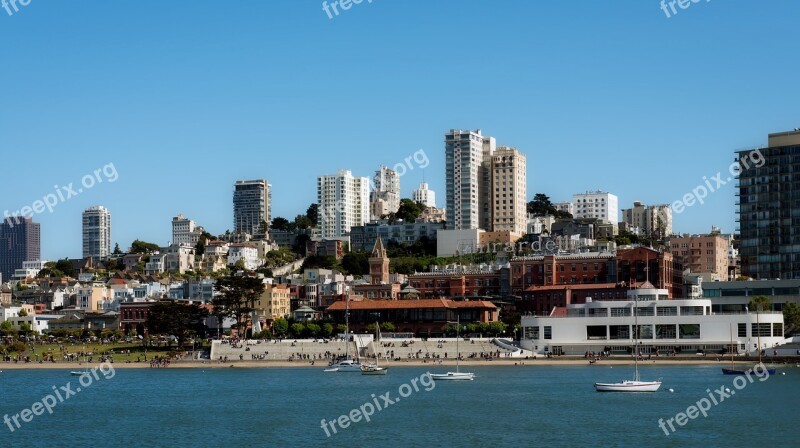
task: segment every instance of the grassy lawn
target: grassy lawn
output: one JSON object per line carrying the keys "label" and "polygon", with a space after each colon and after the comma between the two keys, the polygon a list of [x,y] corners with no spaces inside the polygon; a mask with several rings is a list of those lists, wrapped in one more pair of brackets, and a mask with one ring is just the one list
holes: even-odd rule
{"label": "grassy lawn", "polygon": [[[92,363],[99,362],[101,356],[106,355],[111,355],[114,362],[123,363],[130,360],[136,362],[138,357],[139,361],[144,361],[145,349],[141,344],[121,343],[108,343],[104,344],[96,342],[94,343],[68,343],[63,345],[64,353],[61,349],[62,346],[58,344],[34,344],[34,350],[29,349],[21,355],[24,356],[30,356],[33,360],[35,355],[39,355],[39,360],[44,353],[53,355],[57,362],[63,362],[63,354],[78,354],[85,351],[91,355],[87,355],[93,358]],[[146,348],[147,359],[150,360],[156,356],[166,356],[171,352],[176,350],[176,343],[170,347],[164,346],[150,346]],[[78,356],[79,361],[83,361],[82,357]],[[191,350],[190,346],[187,350]],[[126,353],[130,350],[130,354]]]}

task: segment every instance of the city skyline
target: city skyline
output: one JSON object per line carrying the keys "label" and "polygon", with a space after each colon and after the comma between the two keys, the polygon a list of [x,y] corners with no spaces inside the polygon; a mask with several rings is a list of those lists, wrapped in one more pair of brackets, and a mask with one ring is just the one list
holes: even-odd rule
{"label": "city skyline", "polygon": [[[766,145],[766,134],[797,128],[800,117],[792,107],[799,92],[786,89],[797,62],[785,58],[783,70],[763,71],[775,54],[791,54],[794,24],[800,5],[785,0],[764,5],[735,0],[686,11],[667,20],[656,5],[626,0],[612,5],[586,4],[577,10],[569,5],[513,3],[499,9],[485,2],[465,2],[455,9],[443,4],[425,4],[425,20],[410,3],[376,2],[330,20],[315,2],[286,2],[279,5],[233,5],[226,13],[232,20],[219,20],[215,8],[195,8],[187,22],[185,5],[164,4],[152,15],[132,5],[107,5],[96,1],[79,11],[64,4],[34,3],[3,20],[0,35],[7,42],[6,59],[21,69],[5,92],[0,115],[0,143],[9,169],[0,180],[0,212],[19,210],[52,193],[65,193],[57,207],[33,217],[42,227],[42,255],[47,260],[80,255],[80,215],[85,208],[100,203],[114,210],[114,243],[126,248],[134,238],[166,245],[171,238],[169,221],[182,212],[217,235],[232,227],[230,187],[238,179],[268,179],[274,186],[272,215],[291,219],[316,201],[315,177],[345,168],[357,176],[370,176],[381,163],[391,168],[422,148],[430,158],[430,166],[407,171],[401,181],[404,199],[424,180],[437,193],[440,208],[445,198],[443,133],[452,128],[479,129],[497,138],[497,144],[518,147],[528,158],[527,197],[544,192],[555,202],[569,200],[574,193],[599,189],[617,194],[622,209],[639,200],[646,204],[672,203],[730,164],[736,150]],[[673,216],[676,233],[704,233],[713,225],[733,233],[736,216],[734,183],[729,183],[704,201]],[[443,58],[457,48],[488,57],[489,63],[457,78]],[[61,189],[112,162],[120,176],[72,196]],[[514,31],[472,36],[459,32],[458,21],[477,15]],[[51,32],[69,22],[76,31],[85,25],[106,39],[84,39],[81,30],[56,40]],[[770,36],[746,36],[736,31],[744,26],[770,28]],[[129,38],[133,29],[152,30],[140,39]],[[126,18],[122,30],[104,18]],[[54,82],[47,74],[54,70],[63,74]],[[43,156],[37,163],[30,163],[31,154]],[[212,22],[216,32],[202,33]],[[332,47],[320,42],[348,42]]]}

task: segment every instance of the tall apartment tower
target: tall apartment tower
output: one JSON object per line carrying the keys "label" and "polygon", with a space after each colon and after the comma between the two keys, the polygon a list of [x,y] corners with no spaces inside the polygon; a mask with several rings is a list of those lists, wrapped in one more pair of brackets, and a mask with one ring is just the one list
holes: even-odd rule
{"label": "tall apartment tower", "polygon": [[319,227],[323,238],[337,238],[345,236],[350,232],[351,227],[363,225],[369,221],[370,214],[369,199],[369,177],[354,177],[350,170],[339,170],[336,175],[324,175],[318,177],[317,190],[319,213]]}
{"label": "tall apartment tower", "polygon": [[373,188],[370,194],[370,207],[372,219],[379,219],[383,216],[388,214],[397,212],[400,206],[400,179],[397,172],[385,166],[381,166],[375,173],[373,180]]}
{"label": "tall apartment tower", "polygon": [[618,197],[607,192],[599,191],[587,191],[589,192],[573,195],[574,218],[596,218],[605,220],[613,224],[618,223]]}
{"label": "tall apartment tower", "polygon": [[480,228],[489,229],[491,225],[491,177],[490,170],[491,158],[495,150],[496,144],[494,137],[483,136],[480,130],[472,131],[466,131],[451,129],[445,136],[446,168],[446,204],[447,228],[452,230],[473,229]]}
{"label": "tall apartment tower", "polygon": [[99,260],[106,259],[111,253],[111,215],[108,209],[102,206],[94,206],[85,210],[82,215],[83,258],[91,257],[95,260]]}
{"label": "tall apartment tower", "polygon": [[526,189],[527,183],[526,156],[515,148],[500,146],[494,153],[491,159],[491,183],[492,231],[511,231],[521,235],[527,232],[527,199]]}
{"label": "tall apartment tower", "polygon": [[412,191],[412,199],[416,202],[424,204],[427,207],[436,207],[436,203],[435,192],[432,190],[430,190],[428,184],[423,182],[424,183],[420,183],[419,188]]}
{"label": "tall apartment tower", "polygon": [[741,274],[758,280],[771,279],[800,279],[800,173],[800,129],[768,135],[768,147],[736,152],[739,168],[737,193],[739,206]]}
{"label": "tall apartment tower", "polygon": [[41,260],[40,245],[40,223],[34,223],[31,217],[7,217],[0,225],[0,273],[3,281],[7,281],[12,278],[16,269],[22,268],[25,261]]}
{"label": "tall apartment tower", "polygon": [[622,220],[627,226],[638,229],[638,234],[644,236],[662,238],[671,235],[673,231],[672,210],[671,206],[667,204],[655,205],[646,205],[639,201],[634,201],[633,207],[629,209],[622,209]]}
{"label": "tall apartment tower", "polygon": [[234,220],[234,233],[254,235],[261,234],[262,222],[271,223],[271,187],[267,180],[260,180],[237,181],[234,186],[233,202]]}

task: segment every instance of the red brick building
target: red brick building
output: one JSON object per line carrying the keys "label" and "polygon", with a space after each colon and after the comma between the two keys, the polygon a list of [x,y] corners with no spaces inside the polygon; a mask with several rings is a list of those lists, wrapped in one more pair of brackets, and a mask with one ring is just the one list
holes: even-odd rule
{"label": "red brick building", "polygon": [[[461,323],[485,323],[498,321],[499,315],[498,309],[493,303],[486,301],[455,301],[443,299],[427,299],[423,300],[377,300],[349,301],[349,322],[351,330],[357,332],[366,330],[367,326],[376,322],[390,322],[395,325],[398,332],[408,332],[421,336],[442,334],[447,323],[460,319]],[[326,311],[336,323],[344,323],[347,303],[343,301],[338,301],[329,306]]]}
{"label": "red brick building", "polygon": [[416,273],[408,277],[410,286],[418,291],[419,299],[448,298],[461,298],[496,297],[500,296],[501,286],[501,278],[500,271],[491,271],[469,270],[462,273],[450,272]]}

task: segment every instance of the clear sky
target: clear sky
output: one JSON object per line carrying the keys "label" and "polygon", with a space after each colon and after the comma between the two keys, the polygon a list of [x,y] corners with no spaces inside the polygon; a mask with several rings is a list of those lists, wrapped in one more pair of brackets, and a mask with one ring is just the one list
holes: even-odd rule
{"label": "clear sky", "polygon": [[[11,15],[0,8],[0,164],[0,212],[17,210],[59,190],[66,200],[34,217],[42,226],[42,256],[47,259],[81,256],[81,211],[90,205],[105,205],[113,215],[112,240],[125,249],[137,238],[165,245],[171,239],[171,218],[181,212],[218,235],[232,226],[232,190],[235,179],[267,178],[273,186],[273,215],[291,218],[316,200],[316,176],[347,168],[361,176],[370,176],[381,163],[392,167],[422,148],[430,161],[424,175],[444,207],[444,133],[451,128],[477,129],[527,153],[529,196],[542,191],[558,202],[585,190],[603,189],[619,195],[621,208],[639,199],[648,203],[672,203],[720,171],[726,176],[735,150],[764,145],[768,134],[800,127],[797,33],[800,3],[792,0],[702,1],[668,18],[656,0],[580,1],[366,0],[330,20],[318,0],[247,1],[31,0]],[[713,224],[730,233],[736,224],[732,182],[674,218],[676,232],[707,232]],[[70,198],[61,186],[80,187],[82,177],[113,163],[113,167],[95,177],[95,185]],[[422,180],[422,172],[415,163],[400,179],[404,197]]]}

